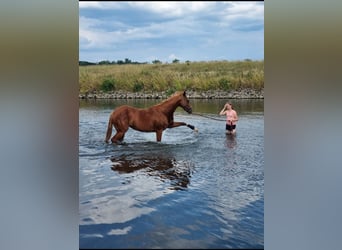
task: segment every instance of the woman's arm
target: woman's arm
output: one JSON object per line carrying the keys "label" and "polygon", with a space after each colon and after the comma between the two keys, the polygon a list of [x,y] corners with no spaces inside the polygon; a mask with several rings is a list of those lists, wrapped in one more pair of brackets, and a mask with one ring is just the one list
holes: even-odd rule
{"label": "woman's arm", "polygon": [[226,106],[225,104],[223,108],[220,112],[219,115],[225,115],[225,112]]}

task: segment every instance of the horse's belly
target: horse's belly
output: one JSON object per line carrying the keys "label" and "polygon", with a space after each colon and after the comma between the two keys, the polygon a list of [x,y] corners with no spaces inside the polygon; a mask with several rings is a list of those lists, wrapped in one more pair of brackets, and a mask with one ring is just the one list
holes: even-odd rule
{"label": "horse's belly", "polygon": [[147,126],[142,125],[140,126],[130,125],[131,128],[137,130],[137,131],[146,132],[156,132],[158,130],[163,129],[164,131],[164,128],[160,128],[159,126],[159,128]]}
{"label": "horse's belly", "polygon": [[167,125],[165,124],[160,124],[153,122],[149,121],[151,122],[146,121],[148,122],[142,122],[136,123],[138,122],[132,122],[130,125],[130,127],[136,130],[143,132],[155,132],[159,130],[163,130],[167,128]]}

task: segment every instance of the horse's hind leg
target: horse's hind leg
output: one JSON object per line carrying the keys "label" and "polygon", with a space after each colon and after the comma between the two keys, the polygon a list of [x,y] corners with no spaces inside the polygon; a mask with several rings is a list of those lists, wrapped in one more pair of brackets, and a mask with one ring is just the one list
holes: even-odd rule
{"label": "horse's hind leg", "polygon": [[112,143],[116,143],[120,141],[120,142],[123,141],[125,134],[125,132],[117,132],[112,138],[112,140],[111,138]]}
{"label": "horse's hind leg", "polygon": [[114,126],[116,130],[116,134],[112,137],[111,141],[113,142],[111,143],[116,143],[120,141],[120,142],[123,141],[125,134],[126,133],[128,129],[128,125],[124,125],[120,123],[121,124],[114,124]]}

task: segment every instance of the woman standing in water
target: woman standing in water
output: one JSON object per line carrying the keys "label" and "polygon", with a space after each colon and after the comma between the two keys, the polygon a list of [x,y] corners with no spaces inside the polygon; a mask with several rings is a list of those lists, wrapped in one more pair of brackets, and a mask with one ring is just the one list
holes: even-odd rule
{"label": "woman standing in water", "polygon": [[226,134],[235,134],[236,130],[236,124],[238,120],[238,116],[236,111],[233,108],[232,104],[228,102],[224,105],[224,106],[222,110],[220,111],[219,115],[226,115]]}

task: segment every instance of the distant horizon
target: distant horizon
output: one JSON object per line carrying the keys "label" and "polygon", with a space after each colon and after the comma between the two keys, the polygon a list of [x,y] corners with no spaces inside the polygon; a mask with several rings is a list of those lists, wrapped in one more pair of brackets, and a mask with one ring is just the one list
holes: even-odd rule
{"label": "distant horizon", "polygon": [[[247,59],[228,60],[227,59],[217,60],[198,61],[192,61],[188,60],[184,61],[179,60],[178,64],[179,63],[184,63],[189,62],[198,63],[215,62],[219,62],[223,61],[227,62],[246,61],[264,61],[264,59],[258,59],[252,60],[254,59],[245,58]],[[121,59],[117,60],[109,60],[105,59],[105,60],[96,61],[79,60],[79,62],[84,62],[98,64],[102,62],[108,61],[112,63],[110,64],[119,64],[117,63],[113,63],[111,62],[125,61]],[[130,63],[121,63],[124,64],[153,64],[153,60],[152,62],[143,62],[133,61]],[[160,61],[161,64],[171,64],[174,62],[162,62]],[[127,59],[129,59],[128,57]]]}
{"label": "distant horizon", "polygon": [[98,63],[102,61],[115,61],[128,59],[133,62],[148,63],[157,60],[163,63],[171,63],[176,59],[181,62],[238,61],[248,60],[257,61],[264,60],[264,2],[257,1],[253,2],[167,2],[92,2],[80,1],[79,6],[79,61]]}

